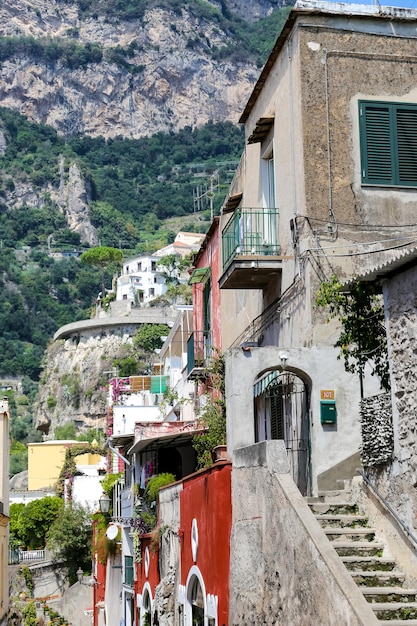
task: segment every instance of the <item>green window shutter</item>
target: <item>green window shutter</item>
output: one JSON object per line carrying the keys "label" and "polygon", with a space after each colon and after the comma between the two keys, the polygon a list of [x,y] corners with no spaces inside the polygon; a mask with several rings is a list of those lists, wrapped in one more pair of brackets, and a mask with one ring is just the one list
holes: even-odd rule
{"label": "green window shutter", "polygon": [[390,115],[389,107],[377,104],[360,103],[360,122],[361,144],[362,172],[362,182],[370,184],[394,184],[393,167],[393,139],[391,130]]}
{"label": "green window shutter", "polygon": [[361,176],[363,184],[393,186],[410,186],[417,187],[417,105],[411,104],[359,101],[359,115],[361,159]]}
{"label": "green window shutter", "polygon": [[406,185],[417,185],[417,108],[405,108],[397,106],[396,127],[398,147],[398,165],[399,183]]}

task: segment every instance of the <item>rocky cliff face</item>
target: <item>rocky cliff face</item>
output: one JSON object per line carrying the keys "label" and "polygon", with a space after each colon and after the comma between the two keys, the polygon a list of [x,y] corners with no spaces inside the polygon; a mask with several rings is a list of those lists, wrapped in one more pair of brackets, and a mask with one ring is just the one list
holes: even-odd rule
{"label": "rocky cliff face", "polygon": [[[0,68],[0,105],[20,112],[33,121],[51,125],[63,134],[88,134],[96,136],[137,138],[160,131],[174,131],[185,126],[199,126],[209,121],[230,120],[237,123],[243,106],[259,73],[259,68],[248,62],[214,61],[211,54],[214,47],[221,48],[230,43],[231,34],[223,31],[217,22],[195,16],[184,8],[177,12],[161,9],[153,9],[145,14],[144,19],[111,23],[101,16],[82,19],[75,4],[54,0],[3,0],[0,7],[0,37],[33,37],[37,39],[61,38],[75,40],[78,44],[97,43],[105,50],[118,47],[135,49],[128,63],[137,67],[134,73],[114,63],[102,62],[71,70],[62,60],[47,63],[22,53],[3,61]],[[249,21],[267,14],[279,5],[277,0],[231,0],[229,8]]]}
{"label": "rocky cliff face", "polygon": [[106,384],[112,369],[112,359],[124,356],[131,346],[131,338],[115,335],[103,337],[97,336],[78,343],[71,340],[57,341],[50,345],[45,354],[45,364],[35,408],[35,422],[38,429],[44,432],[52,434],[55,427],[72,420],[79,428],[94,428],[105,429],[106,403],[107,399]]}

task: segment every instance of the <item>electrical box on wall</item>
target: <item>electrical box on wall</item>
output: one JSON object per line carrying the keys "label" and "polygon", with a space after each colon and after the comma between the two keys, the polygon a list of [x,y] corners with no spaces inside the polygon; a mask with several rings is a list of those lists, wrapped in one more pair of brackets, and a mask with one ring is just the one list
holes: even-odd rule
{"label": "electrical box on wall", "polygon": [[321,424],[336,424],[337,419],[337,415],[336,404],[335,400],[320,400],[320,416]]}

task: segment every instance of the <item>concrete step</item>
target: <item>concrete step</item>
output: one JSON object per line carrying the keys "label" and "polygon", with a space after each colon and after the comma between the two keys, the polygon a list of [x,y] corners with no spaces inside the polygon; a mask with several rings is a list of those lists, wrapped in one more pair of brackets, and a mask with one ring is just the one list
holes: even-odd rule
{"label": "concrete step", "polygon": [[384,544],[378,542],[354,541],[333,541],[331,544],[339,555],[340,556],[354,556],[358,557],[363,556],[377,556],[381,557],[384,548]]}
{"label": "concrete step", "polygon": [[381,626],[417,626],[417,619],[404,620],[400,620],[394,619],[392,620],[379,620]]}
{"label": "concrete step", "polygon": [[401,572],[393,570],[391,571],[351,571],[352,578],[359,587],[401,587],[405,579],[405,575]]}
{"label": "concrete step", "polygon": [[378,619],[383,620],[404,620],[408,625],[410,620],[417,619],[417,602],[402,602],[382,603],[376,602],[374,603],[370,603],[370,607],[373,611]]}
{"label": "concrete step", "polygon": [[396,564],[394,560],[376,556],[362,556],[349,555],[340,557],[348,570],[352,573],[352,571],[364,571],[387,572],[393,571]]}
{"label": "concrete step", "polygon": [[333,542],[337,540],[343,540],[355,542],[358,541],[365,541],[370,542],[374,541],[375,537],[375,530],[371,528],[362,527],[356,528],[344,527],[346,528],[325,528],[323,529],[325,533],[329,540]]}
{"label": "concrete step", "polygon": [[334,514],[320,514],[315,516],[317,520],[323,528],[328,528],[339,527],[343,528],[348,527],[366,527],[368,523],[368,518],[364,516],[351,514],[342,514],[338,515]]}
{"label": "concrete step", "polygon": [[341,502],[333,501],[328,501],[326,502],[319,501],[315,502],[308,502],[309,506],[313,513],[318,514],[358,514],[358,506],[354,503],[339,501]]}
{"label": "concrete step", "polygon": [[413,589],[405,589],[401,587],[361,587],[360,589],[367,601],[371,603],[411,603],[416,603],[416,598],[417,590]]}

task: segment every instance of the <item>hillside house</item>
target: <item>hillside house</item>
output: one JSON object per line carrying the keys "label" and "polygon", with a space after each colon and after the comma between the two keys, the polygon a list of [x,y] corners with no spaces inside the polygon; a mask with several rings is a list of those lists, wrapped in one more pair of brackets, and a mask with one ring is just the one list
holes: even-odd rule
{"label": "hillside house", "polygon": [[165,278],[161,270],[157,268],[157,263],[161,258],[153,255],[132,258],[123,263],[122,273],[117,279],[116,301],[126,300],[134,304],[146,304],[157,297],[161,296],[166,290]]}
{"label": "hillside house", "polygon": [[177,233],[174,241],[166,246],[156,251],[155,255],[161,257],[173,254],[184,258],[194,252],[197,252],[206,236],[204,234],[181,231]]}
{"label": "hillside house", "polygon": [[[127,301],[134,305],[144,305],[166,293],[166,281],[163,268],[157,265],[163,257],[173,255],[183,258],[198,250],[205,235],[195,233],[179,232],[173,242],[151,255],[144,255],[132,258],[123,263],[121,275],[117,278],[116,291],[116,301]],[[184,281],[183,277],[177,276],[179,282]]]}

